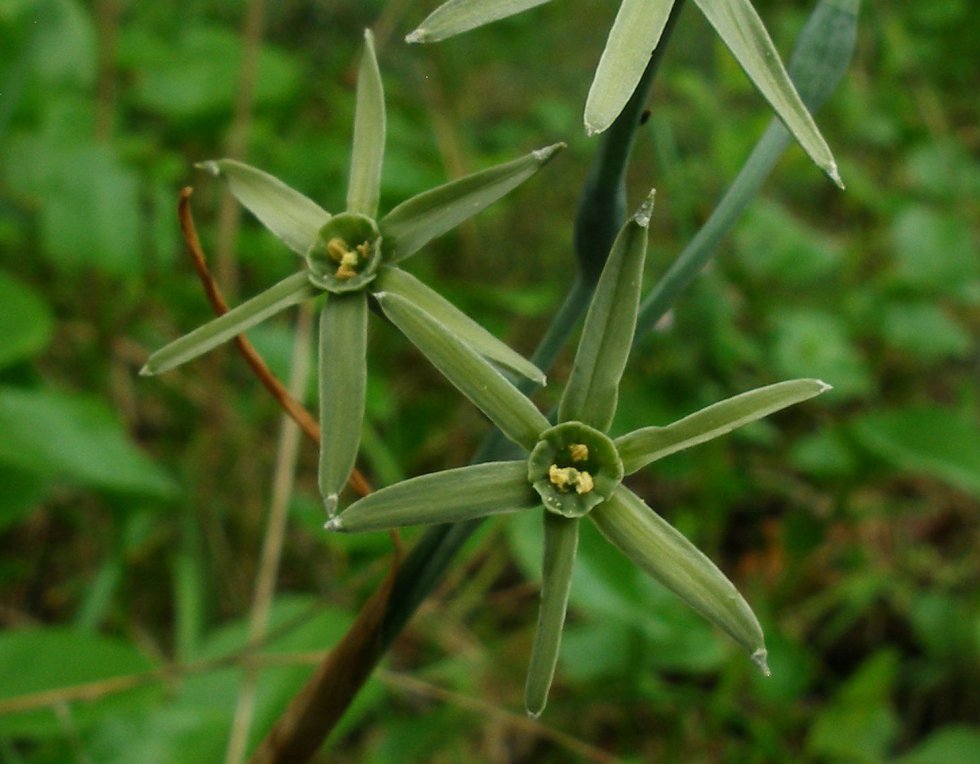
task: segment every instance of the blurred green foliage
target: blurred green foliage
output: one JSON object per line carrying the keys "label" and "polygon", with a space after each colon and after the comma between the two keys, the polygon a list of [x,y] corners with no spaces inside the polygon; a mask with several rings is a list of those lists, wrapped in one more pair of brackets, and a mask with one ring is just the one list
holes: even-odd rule
{"label": "blurred green foliage", "polygon": [[[721,254],[629,364],[614,432],[674,419],[722,397],[790,376],[819,376],[836,386],[832,394],[732,436],[671,457],[640,476],[640,492],[732,575],[764,620],[774,676],[763,680],[710,627],[589,534],[583,539],[558,682],[544,724],[626,761],[956,763],[976,760],[980,714],[980,354],[980,138],[976,126],[974,12],[969,0],[892,4],[866,0],[857,65],[818,120],[841,164],[848,191],[839,194],[794,147]],[[215,248],[220,190],[191,165],[224,154],[239,92],[243,8],[231,0],[194,0],[180,5],[104,0],[8,0],[0,5],[0,639],[0,705],[12,698],[151,672],[131,686],[0,716],[0,759],[13,762],[214,761],[225,747],[242,671],[213,661],[242,649],[275,455],[278,411],[230,350],[154,382],[134,378],[148,351],[203,321],[210,313],[182,252],[174,211],[177,189],[192,182],[205,248]],[[390,107],[382,207],[461,173],[561,139],[571,148],[542,178],[434,245],[412,270],[523,352],[531,349],[570,280],[571,215],[593,146],[580,130],[580,107],[615,4],[564,0],[434,47],[408,49],[398,40],[437,3],[289,2],[269,4],[247,127],[247,158],[336,210],[343,204],[356,58],[363,26],[374,26]],[[539,526],[532,519],[482,527],[456,571],[417,617],[333,740],[332,761],[569,761],[569,743],[516,720],[533,620]],[[656,278],[703,221],[769,119],[740,70],[695,14],[685,14],[673,40],[629,178],[634,201],[653,182],[659,189],[648,277]],[[296,656],[333,645],[385,569],[391,544],[386,536],[325,537],[315,489],[315,449],[304,446],[252,738],[260,738],[311,668]],[[368,416],[360,465],[376,483],[465,463],[487,427],[396,334],[382,326],[372,337]],[[244,218],[234,248],[239,293],[252,294],[293,269],[278,243]],[[784,53],[810,3],[755,3]],[[255,331],[254,340],[280,376],[287,377],[293,330],[286,320]],[[401,671],[427,684],[406,690]]]}

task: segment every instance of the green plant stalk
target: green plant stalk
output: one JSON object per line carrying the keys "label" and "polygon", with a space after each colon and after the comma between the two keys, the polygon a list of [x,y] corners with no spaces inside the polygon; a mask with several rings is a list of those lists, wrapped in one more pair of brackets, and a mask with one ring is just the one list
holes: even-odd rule
{"label": "green plant stalk", "polygon": [[[565,300],[531,358],[532,363],[547,373],[587,308],[606,259],[626,214],[625,176],[629,158],[650,92],[677,18],[684,3],[677,2],[660,43],[631,99],[609,130],[602,135],[588,176],[584,186],[576,217],[574,243],[578,265],[575,279]],[[381,635],[383,648],[387,649],[428,594],[442,578],[447,568],[463,546],[483,521],[471,520],[466,522],[430,527],[407,555],[394,581]],[[511,443],[496,430],[486,438],[474,457],[474,463],[515,457],[515,452]],[[533,388],[527,380],[519,380],[517,386],[525,392]],[[602,210],[602,215],[595,215],[594,210]]]}

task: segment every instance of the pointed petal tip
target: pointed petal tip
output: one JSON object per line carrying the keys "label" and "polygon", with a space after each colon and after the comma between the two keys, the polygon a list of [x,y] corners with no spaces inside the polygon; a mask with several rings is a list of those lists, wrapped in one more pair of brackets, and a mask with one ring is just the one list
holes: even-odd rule
{"label": "pointed petal tip", "polygon": [[203,170],[215,176],[219,176],[221,173],[220,167],[215,160],[206,160],[208,161],[197,162],[194,166],[199,169]]}
{"label": "pointed petal tip", "polygon": [[559,142],[551,145],[531,152],[534,159],[543,164],[549,161],[560,151],[568,146],[563,142]]}
{"label": "pointed petal tip", "polygon": [[336,510],[338,504],[339,498],[337,493],[333,493],[323,498],[324,506],[328,515],[331,518],[330,523],[337,519],[339,522],[339,518],[335,518]]}
{"label": "pointed petal tip", "polygon": [[529,719],[535,720],[539,718],[544,710],[543,707],[537,710],[533,710],[530,708],[526,708],[526,713]]}
{"label": "pointed petal tip", "polygon": [[365,42],[374,43],[374,36],[372,30],[369,28],[365,28],[363,34]]}
{"label": "pointed petal tip", "polygon": [[324,524],[324,529],[328,531],[343,531],[343,525],[342,518],[338,516],[333,517]]}
{"label": "pointed petal tip", "polygon": [[771,671],[768,665],[767,658],[768,654],[766,648],[760,648],[753,652],[751,658],[764,676],[769,678],[771,675]]}
{"label": "pointed petal tip", "polygon": [[832,162],[827,169],[827,173],[830,178],[841,191],[846,190],[846,187],[840,175],[838,167],[836,163]]}
{"label": "pointed petal tip", "polygon": [[405,42],[409,44],[417,44],[426,42],[428,35],[425,29],[419,27],[405,37]]}
{"label": "pointed petal tip", "polygon": [[819,385],[820,389],[820,393],[824,393],[833,389],[833,386],[819,379],[814,381]]}
{"label": "pointed petal tip", "polygon": [[139,376],[146,377],[154,376],[155,373],[147,362],[138,372]]}
{"label": "pointed petal tip", "polygon": [[649,194],[634,215],[634,221],[641,227],[646,228],[649,226],[655,202],[656,189],[651,189]]}

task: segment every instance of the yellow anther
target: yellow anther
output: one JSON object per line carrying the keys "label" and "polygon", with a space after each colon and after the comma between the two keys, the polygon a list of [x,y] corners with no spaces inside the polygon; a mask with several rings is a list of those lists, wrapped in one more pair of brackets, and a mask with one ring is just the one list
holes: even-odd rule
{"label": "yellow anther", "polygon": [[336,279],[347,280],[357,275],[356,267],[358,263],[358,258],[356,252],[347,251],[342,256],[340,260],[340,264],[335,274]]}
{"label": "yellow anther", "polygon": [[591,492],[594,488],[594,482],[592,477],[588,471],[580,471],[578,475],[578,479],[575,485],[576,492],[581,495]]}
{"label": "yellow anther", "polygon": [[361,257],[365,259],[369,258],[370,254],[371,246],[369,241],[365,241],[355,247],[356,251]]}
{"label": "yellow anther", "polygon": [[346,242],[341,237],[336,237],[329,240],[326,246],[327,254],[336,262],[341,263],[345,255],[349,254],[349,250]]}
{"label": "yellow anther", "polygon": [[587,445],[583,444],[573,444],[569,446],[569,453],[572,461],[579,462],[587,461],[589,457],[589,450]]}
{"label": "yellow anther", "polygon": [[592,477],[587,471],[580,471],[573,467],[561,468],[554,464],[549,469],[549,481],[561,492],[568,492],[573,486],[579,495],[591,492],[594,488],[594,482]]}

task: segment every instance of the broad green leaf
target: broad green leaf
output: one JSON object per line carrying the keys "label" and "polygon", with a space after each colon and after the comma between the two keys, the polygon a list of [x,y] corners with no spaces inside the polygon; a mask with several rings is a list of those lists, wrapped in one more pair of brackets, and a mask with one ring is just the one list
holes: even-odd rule
{"label": "broad green leaf", "polygon": [[532,152],[520,158],[467,176],[422,193],[400,204],[385,216],[379,223],[387,247],[393,247],[392,260],[400,261],[415,253],[428,242],[445,233],[484,209],[527,180],[546,164],[565,144],[559,143]]}
{"label": "broad green leaf", "polygon": [[347,198],[347,211],[366,215],[372,218],[376,216],[380,191],[381,175],[384,152],[386,123],[383,87],[374,48],[373,36],[369,29],[364,32],[364,49],[358,77],[350,177]]}
{"label": "broad green leaf", "polygon": [[100,489],[136,493],[165,498],[173,495],[177,489],[168,475],[130,441],[114,412],[100,400],[91,397],[44,390],[28,390],[2,388],[0,395],[0,463],[31,474],[67,480],[73,483]]}
{"label": "broad green leaf", "polygon": [[53,319],[47,304],[33,289],[0,271],[0,367],[31,357],[45,348],[50,340],[53,327]]}
{"label": "broad green leaf", "polygon": [[527,465],[525,460],[503,462],[493,462],[432,473],[397,483],[368,495],[354,503],[327,524],[327,529],[348,532],[384,530],[406,526],[450,523],[497,514],[518,511],[540,506],[527,480]]}
{"label": "broad green leaf", "polygon": [[606,538],[642,569],[684,600],[703,616],[725,631],[750,652],[753,660],[764,673],[768,673],[763,633],[752,610],[725,575],[696,547],[627,488],[619,486],[611,498],[593,510],[589,515]]}
{"label": "broad green leaf", "polygon": [[6,465],[0,465],[0,483],[3,487],[0,497],[0,533],[18,524],[18,523],[33,512],[40,508],[50,489],[50,481],[44,477],[21,469],[11,468]]}
{"label": "broad green leaf", "polygon": [[538,618],[525,688],[525,703],[528,714],[533,718],[538,718],[545,708],[558,657],[572,579],[572,575],[578,544],[579,518],[570,519],[544,511],[544,537],[540,602]]}
{"label": "broad green leaf", "polygon": [[430,14],[417,29],[406,37],[406,42],[413,43],[435,42],[520,12],[545,3],[550,0],[449,0]]}
{"label": "broad green leaf", "polygon": [[230,191],[258,220],[297,254],[304,256],[316,242],[319,229],[329,221],[331,215],[315,203],[268,173],[235,160],[224,159],[200,163],[196,165],[216,176],[222,175],[227,179]]}
{"label": "broad green leaf", "polygon": [[852,431],[862,445],[900,469],[916,474],[928,475],[956,487],[980,499],[980,426],[974,413],[971,417],[941,406],[914,406],[900,409],[873,412],[859,417],[852,425]]}
{"label": "broad green leaf", "polygon": [[242,333],[251,327],[297,303],[314,296],[316,292],[304,271],[287,278],[233,309],[178,339],[151,355],[139,374],[146,376],[158,374],[176,367],[199,356]]}
{"label": "broad green leaf", "polygon": [[830,387],[819,380],[805,379],[778,383],[744,393],[714,404],[664,427],[646,427],[615,440],[626,474],[631,474],[654,461],[676,452],[716,438],[777,411],[825,392]]}
{"label": "broad green leaf", "polygon": [[[61,627],[8,630],[0,635],[0,675],[5,679],[0,685],[0,699],[9,703],[13,699],[88,683],[132,676],[154,669],[154,663],[133,644],[119,639]],[[71,704],[72,721],[85,727],[111,713],[132,706],[136,697],[151,699],[157,692],[152,686],[137,692],[140,683],[133,681],[126,692],[98,693],[85,702]],[[8,738],[14,736],[53,737],[64,733],[63,719],[58,719],[53,706],[45,708],[0,716],[0,736]]]}
{"label": "broad green leaf", "polygon": [[494,336],[439,294],[405,271],[396,267],[384,267],[375,282],[377,290],[399,295],[433,318],[487,359],[540,385],[544,385],[546,380],[543,372]]}
{"label": "broad green leaf", "polygon": [[365,404],[367,352],[367,295],[363,291],[345,295],[331,295],[321,313],[319,341],[319,387],[321,439],[319,461],[319,486],[328,514],[334,515],[338,498],[354,467],[359,445]]}
{"label": "broad green leaf", "polygon": [[833,155],[799,96],[760,18],[749,0],[694,0],[697,5],[767,101],[814,162],[838,185],[843,187]]}
{"label": "broad green leaf", "polygon": [[619,383],[626,365],[635,329],[647,242],[648,229],[654,198],[652,191],[644,203],[624,226],[617,238],[601,276],[586,318],[571,374],[559,406],[558,421],[563,422],[577,420],[604,432],[609,426],[616,411]]}
{"label": "broad green leaf", "polygon": [[980,725],[959,724],[948,724],[931,733],[919,742],[907,753],[894,760],[895,764],[952,764],[956,762],[969,762],[980,750]]}
{"label": "broad green leaf", "polygon": [[605,131],[620,113],[633,93],[661,38],[675,0],[622,0],[620,7],[603,51],[589,92],[585,109],[585,125],[587,133],[591,135]]}
{"label": "broad green leaf", "polygon": [[540,434],[551,425],[533,403],[520,392],[473,349],[451,333],[446,327],[399,295],[381,292],[375,295],[387,317],[422,351],[444,376],[491,419],[506,436],[527,450],[533,448]]}

